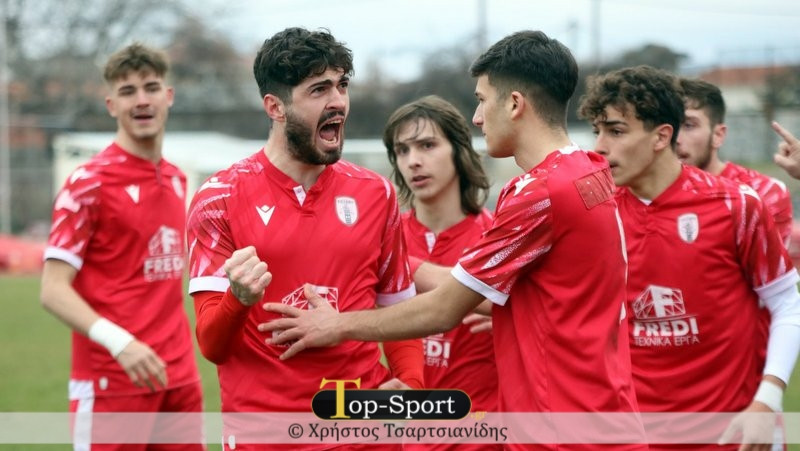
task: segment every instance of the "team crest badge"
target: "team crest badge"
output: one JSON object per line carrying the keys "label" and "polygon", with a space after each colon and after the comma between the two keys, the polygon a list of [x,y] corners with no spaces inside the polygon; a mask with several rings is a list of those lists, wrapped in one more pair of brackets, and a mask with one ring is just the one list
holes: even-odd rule
{"label": "team crest badge", "polygon": [[342,223],[348,226],[354,225],[358,219],[358,210],[356,200],[350,197],[339,196],[335,200],[336,213]]}
{"label": "team crest badge", "polygon": [[691,243],[695,241],[699,233],[699,223],[697,215],[693,213],[687,213],[678,217],[677,222],[678,233],[682,240],[687,243]]}

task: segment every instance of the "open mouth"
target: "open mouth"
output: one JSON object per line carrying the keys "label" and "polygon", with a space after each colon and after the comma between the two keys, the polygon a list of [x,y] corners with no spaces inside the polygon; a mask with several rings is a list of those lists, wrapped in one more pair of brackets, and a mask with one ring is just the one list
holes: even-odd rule
{"label": "open mouth", "polygon": [[319,137],[325,142],[329,144],[335,144],[339,142],[342,128],[344,124],[344,117],[338,114],[337,116],[327,121],[325,121],[319,129]]}

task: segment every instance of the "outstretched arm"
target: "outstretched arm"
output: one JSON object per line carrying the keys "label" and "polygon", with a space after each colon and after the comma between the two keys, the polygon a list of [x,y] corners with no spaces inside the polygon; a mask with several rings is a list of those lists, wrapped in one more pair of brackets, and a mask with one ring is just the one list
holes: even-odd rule
{"label": "outstretched arm", "polygon": [[305,295],[314,310],[302,310],[283,304],[267,302],[264,306],[264,310],[288,316],[259,325],[259,331],[280,331],[279,335],[271,340],[271,344],[281,344],[295,341],[280,358],[287,359],[306,348],[336,345],[344,340],[387,341],[423,337],[452,329],[485,298],[481,295],[465,286],[450,276],[446,281],[432,291],[418,295],[411,299],[385,308],[343,313],[338,313],[316,294],[308,284],[305,288]]}

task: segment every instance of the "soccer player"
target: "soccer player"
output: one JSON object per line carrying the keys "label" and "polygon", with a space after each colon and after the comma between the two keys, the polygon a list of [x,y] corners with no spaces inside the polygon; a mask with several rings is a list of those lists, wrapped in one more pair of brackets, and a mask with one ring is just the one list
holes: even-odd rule
{"label": "soccer player", "polygon": [[[681,89],[673,76],[647,66],[618,70],[593,79],[578,112],[590,121],[597,135],[596,150],[608,160],[616,184],[621,187],[616,196],[624,226],[629,262],[627,293],[632,366],[638,401],[643,412],[771,412],[781,410],[782,395],[794,366],[800,344],[800,299],[796,285],[800,279],[760,198],[749,186],[714,176],[695,167],[682,164],[674,150],[685,110]],[[772,314],[767,357],[763,373],[757,366],[757,354],[762,344],[755,340],[760,299]],[[744,442],[752,439],[752,422],[741,425],[737,420],[723,438],[724,443],[736,428],[744,427]]]}
{"label": "soccer player", "polygon": [[[188,236],[190,247],[190,291],[195,301],[198,341],[203,355],[218,366],[223,412],[309,412],[311,400],[324,379],[361,380],[360,388],[422,388],[423,364],[421,340],[384,343],[391,374],[380,362],[381,352],[375,343],[352,342],[309,352],[291,362],[278,359],[287,347],[264,342],[272,336],[257,330],[257,325],[277,317],[261,308],[261,304],[279,304],[307,308],[302,289],[308,280],[333,309],[344,312],[391,305],[414,295],[415,289],[410,276],[397,201],[393,187],[386,178],[340,159],[349,109],[349,83],[352,70],[352,52],[327,32],[288,28],[265,40],[254,61],[254,73],[271,127],[265,146],[249,157],[212,176],[198,190],[189,209]],[[236,443],[236,449],[247,449],[244,443]]]}
{"label": "soccer player", "polygon": [[777,122],[773,121],[771,125],[773,129],[780,136],[783,141],[778,145],[778,151],[774,156],[774,162],[788,173],[792,177],[796,179],[800,179],[800,139],[796,138],[792,133],[785,129]]}
{"label": "soccer player", "polygon": [[792,205],[790,193],[783,182],[748,168],[729,162],[722,161],[719,156],[719,151],[725,140],[727,128],[724,122],[725,104],[721,92],[717,86],[699,79],[680,78],[680,83],[685,99],[685,119],[678,135],[676,152],[681,161],[706,171],[750,186],[757,192],[771,215],[784,243],[788,247],[792,226]]}
{"label": "soccer player", "polygon": [[[726,136],[727,128],[724,122],[725,104],[721,92],[717,86],[699,79],[680,78],[680,86],[684,93],[685,111],[685,119],[681,126],[677,139],[676,152],[681,161],[711,173],[752,187],[759,195],[765,207],[772,217],[783,242],[788,249],[793,224],[791,195],[783,182],[748,168],[729,162],[723,162],[719,156],[719,150]],[[759,360],[756,367],[758,372],[762,370],[766,356],[771,316],[767,308],[763,305],[758,311],[759,325],[758,329],[759,351]]]}
{"label": "soccer player", "polygon": [[[138,44],[133,44],[112,55],[105,66],[104,76],[110,90],[106,100],[107,112],[117,120],[117,132],[113,143],[73,172],[57,195],[41,284],[41,300],[43,307],[72,329],[72,366],[69,384],[70,412],[198,412],[202,410],[201,389],[187,316],[184,311],[182,281],[185,257],[185,175],[162,157],[162,143],[169,109],[173,102],[173,88],[165,84],[168,62],[162,53]],[[90,444],[92,423],[79,416],[75,426],[75,449],[157,449],[153,446]],[[187,445],[184,449],[204,449],[203,445]]]}
{"label": "soccer player", "polygon": [[[465,251],[449,277],[433,290],[390,308],[341,314],[325,306],[310,288],[305,293],[318,308],[305,312],[287,305],[269,304],[264,308],[290,316],[261,326],[264,330],[281,330],[272,343],[292,343],[281,358],[317,352],[310,348],[352,340],[388,340],[430,335],[452,329],[485,298],[494,303],[492,313],[495,354],[498,370],[499,410],[505,412],[630,412],[636,408],[626,344],[618,340],[625,292],[625,254],[613,191],[613,184],[607,163],[597,154],[579,149],[566,133],[566,109],[577,82],[577,64],[566,46],[538,31],[520,31],[499,40],[473,63],[470,73],[477,78],[475,93],[479,101],[472,122],[484,132],[489,155],[496,158],[513,157],[526,174],[513,178],[501,191],[492,225],[475,244]],[[635,444],[613,449],[645,449]],[[568,450],[570,444],[545,446]],[[579,445],[579,449],[593,449],[593,445]]]}
{"label": "soccer player", "polygon": [[[486,199],[489,183],[478,154],[472,147],[472,139],[467,121],[452,104],[437,96],[427,96],[400,107],[390,116],[384,130],[383,138],[400,200],[413,207],[401,215],[404,235],[412,261],[412,274],[422,261],[449,266],[456,264],[464,249],[474,244],[491,224],[492,214],[482,207]],[[441,389],[452,388],[461,389],[470,396],[473,411],[497,411],[497,373],[491,335],[484,333],[471,333],[471,324],[461,324],[449,331],[427,337],[422,341],[425,357],[424,377],[426,388]],[[456,446],[452,445],[425,449],[450,449]],[[474,449],[485,449],[488,445],[481,445]],[[458,445],[461,450],[468,445]]]}

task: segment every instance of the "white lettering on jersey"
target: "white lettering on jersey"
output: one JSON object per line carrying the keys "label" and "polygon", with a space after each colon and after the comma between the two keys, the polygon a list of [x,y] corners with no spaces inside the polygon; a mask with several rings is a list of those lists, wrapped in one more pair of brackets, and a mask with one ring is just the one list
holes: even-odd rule
{"label": "white lettering on jersey", "polygon": [[634,346],[682,346],[695,344],[700,342],[697,318],[693,315],[686,313],[682,292],[678,289],[651,285],[638,296],[633,305],[635,319],[631,331]]}
{"label": "white lettering on jersey", "polygon": [[698,216],[693,213],[687,213],[677,217],[677,224],[678,234],[683,241],[687,243],[691,243],[695,241],[699,234],[699,225]]}
{"label": "white lettering on jersey", "polygon": [[526,186],[532,182],[537,179],[531,177],[530,174],[525,174],[522,179],[521,179],[515,183],[515,190],[514,195],[517,195]]}
{"label": "white lettering on jersey", "polygon": [[138,204],[139,200],[139,197],[140,189],[139,185],[135,185],[131,184],[124,188],[125,190],[134,202],[134,203]]}
{"label": "white lettering on jersey", "polygon": [[351,197],[341,196],[335,198],[335,205],[337,216],[343,224],[350,226],[354,225],[358,219],[358,207],[355,199]]}
{"label": "white lettering on jersey", "polygon": [[256,209],[264,224],[266,226],[269,222],[275,210],[275,206],[270,207],[266,205],[256,206]]}
{"label": "white lettering on jersey", "polygon": [[425,357],[425,365],[433,367],[449,367],[449,360],[451,353],[452,341],[448,339],[445,339],[443,334],[438,334],[427,337],[423,339],[423,349]]}
{"label": "white lettering on jersey", "polygon": [[172,279],[182,279],[184,264],[183,246],[181,237],[178,231],[172,228],[162,225],[151,238],[148,242],[148,252],[149,256],[144,260],[144,278],[149,282]]}

